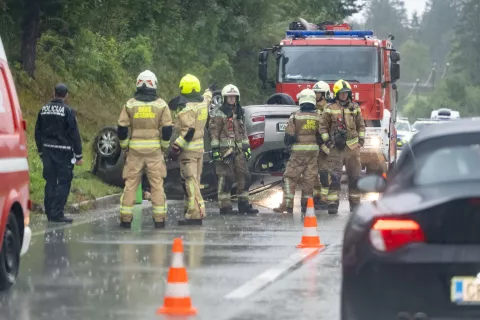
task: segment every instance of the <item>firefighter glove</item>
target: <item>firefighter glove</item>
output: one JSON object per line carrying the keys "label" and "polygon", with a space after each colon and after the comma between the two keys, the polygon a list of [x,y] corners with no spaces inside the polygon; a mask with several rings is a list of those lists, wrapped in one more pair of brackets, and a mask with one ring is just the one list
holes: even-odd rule
{"label": "firefighter glove", "polygon": [[212,152],[212,159],[215,161],[219,161],[221,160],[221,156],[219,150],[217,149],[213,149]]}
{"label": "firefighter glove", "polygon": [[245,156],[247,161],[251,158],[251,150],[252,149],[248,148],[244,151]]}
{"label": "firefighter glove", "polygon": [[362,148],[364,146],[365,140],[364,138],[359,138],[359,144]]}

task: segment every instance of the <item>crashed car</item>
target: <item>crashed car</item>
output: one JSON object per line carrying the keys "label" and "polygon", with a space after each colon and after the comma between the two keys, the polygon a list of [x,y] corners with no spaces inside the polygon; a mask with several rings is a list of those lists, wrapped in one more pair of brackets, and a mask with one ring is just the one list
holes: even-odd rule
{"label": "crashed car", "polygon": [[[246,129],[252,152],[252,158],[247,162],[252,178],[252,183],[263,183],[264,176],[282,176],[286,161],[288,157],[283,140],[286,126],[291,113],[299,109],[297,105],[265,105],[252,105],[244,107]],[[108,126],[101,129],[92,144],[93,154],[92,172],[106,183],[120,187],[124,186],[122,175],[125,157],[124,152],[120,148],[116,126]],[[208,130],[205,130],[204,145],[205,151],[204,156],[203,171],[201,179],[202,193],[205,197],[215,196],[217,188],[217,177],[215,173],[215,166],[210,154],[211,148]],[[164,183],[165,193],[169,199],[182,198],[184,193],[182,187],[178,161],[167,160],[167,177]],[[177,138],[174,133],[172,141]],[[211,107],[210,112],[215,108]]]}

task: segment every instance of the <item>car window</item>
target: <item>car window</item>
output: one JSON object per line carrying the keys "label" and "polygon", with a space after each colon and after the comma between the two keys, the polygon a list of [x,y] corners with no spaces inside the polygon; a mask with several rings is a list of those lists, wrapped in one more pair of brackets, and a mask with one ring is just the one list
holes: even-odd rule
{"label": "car window", "polygon": [[410,127],[408,123],[406,122],[397,122],[396,125],[396,129],[399,131],[410,131]]}
{"label": "car window", "polygon": [[0,134],[13,134],[15,131],[14,121],[9,95],[7,90],[6,81],[5,70],[0,67],[0,122],[3,126],[0,126]]}
{"label": "car window", "polygon": [[472,180],[480,180],[480,145],[476,144],[470,144],[472,145],[450,146],[442,147],[425,155],[422,161],[418,162],[416,166],[414,180],[414,185],[425,185]]}

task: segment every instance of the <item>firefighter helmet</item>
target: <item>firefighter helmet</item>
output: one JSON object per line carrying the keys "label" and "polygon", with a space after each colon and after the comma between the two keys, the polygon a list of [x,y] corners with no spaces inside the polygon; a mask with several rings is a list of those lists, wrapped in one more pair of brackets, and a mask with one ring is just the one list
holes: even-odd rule
{"label": "firefighter helmet", "polygon": [[155,74],[149,70],[146,70],[139,74],[137,78],[136,87],[139,88],[143,86],[144,84],[147,88],[156,89],[157,89],[157,79]]}
{"label": "firefighter helmet", "polygon": [[330,87],[327,83],[323,81],[319,81],[312,88],[314,92],[319,93],[324,93],[324,95],[326,99],[330,99],[332,98],[331,96]]}
{"label": "firefighter helmet", "polygon": [[239,90],[235,85],[231,84],[227,85],[222,89],[221,95],[222,93],[222,98],[224,99],[229,96],[235,96],[237,97],[237,101],[240,101],[240,94]]}
{"label": "firefighter helmet", "polygon": [[198,94],[201,90],[201,87],[200,82],[198,78],[190,74],[186,74],[181,80],[179,84],[179,88],[180,88],[182,94],[189,94],[193,92],[197,92]]}
{"label": "firefighter helmet", "polygon": [[314,105],[317,103],[315,92],[311,89],[305,89],[296,95],[299,102],[299,105],[301,105],[305,103],[310,103]]}
{"label": "firefighter helmet", "polygon": [[338,98],[338,94],[342,92],[346,92],[349,93],[349,97],[351,98],[352,92],[350,84],[347,81],[343,80],[338,80],[334,85],[333,89],[334,95],[337,99]]}

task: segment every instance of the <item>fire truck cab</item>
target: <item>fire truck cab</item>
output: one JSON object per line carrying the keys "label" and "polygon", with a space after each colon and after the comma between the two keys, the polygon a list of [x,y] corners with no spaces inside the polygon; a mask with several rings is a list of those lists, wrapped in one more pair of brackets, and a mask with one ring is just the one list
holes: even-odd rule
{"label": "fire truck cab", "polygon": [[[259,55],[259,76],[264,88],[269,84],[276,89],[276,93],[269,97],[267,104],[296,104],[296,94],[306,88],[311,88],[318,81],[323,80],[330,84],[332,90],[335,82],[341,79],[348,81],[352,85],[353,100],[360,105],[367,129],[365,143],[361,153],[362,166],[368,172],[385,173],[397,162],[395,125],[397,113],[397,87],[395,83],[400,77],[400,56],[391,43],[394,37],[390,35],[388,40],[380,40],[374,36],[373,31],[361,30],[352,30],[348,24],[335,24],[331,22],[312,24],[300,18],[300,22],[292,22],[286,32],[286,37],[277,45],[262,50]],[[268,74],[268,60],[270,53],[275,59],[275,81],[270,80]]]}

